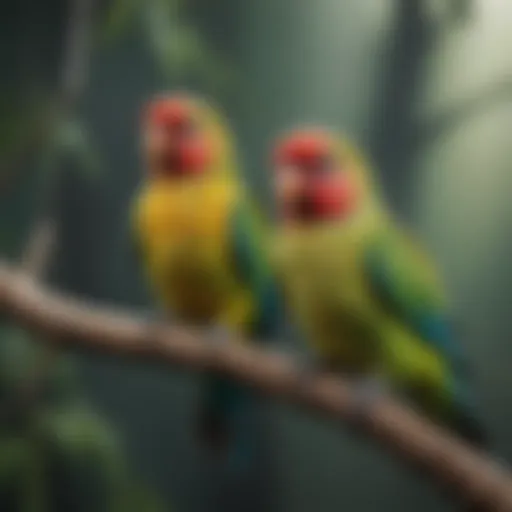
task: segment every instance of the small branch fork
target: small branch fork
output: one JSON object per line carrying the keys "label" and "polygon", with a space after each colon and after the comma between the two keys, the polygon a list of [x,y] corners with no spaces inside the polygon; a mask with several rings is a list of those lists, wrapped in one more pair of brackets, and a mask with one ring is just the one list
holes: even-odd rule
{"label": "small branch fork", "polygon": [[[5,422],[17,417],[24,417],[39,405],[41,396],[44,392],[46,382],[52,368],[56,355],[54,347],[47,342],[43,352],[34,367],[18,387],[13,390],[9,399],[0,406],[0,422]],[[54,222],[49,219],[40,219],[35,225],[28,238],[21,258],[20,267],[26,278],[34,282],[44,279],[49,268],[56,240],[56,228]]]}

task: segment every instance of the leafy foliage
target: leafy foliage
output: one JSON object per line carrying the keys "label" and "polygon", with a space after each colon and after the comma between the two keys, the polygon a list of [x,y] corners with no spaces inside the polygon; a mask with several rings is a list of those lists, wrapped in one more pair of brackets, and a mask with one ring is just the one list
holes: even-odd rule
{"label": "leafy foliage", "polygon": [[17,327],[3,325],[0,331],[0,409],[3,419],[0,424],[0,510],[19,510],[23,512],[51,511],[55,512],[72,510],[116,512],[127,511],[160,511],[160,504],[150,491],[136,481],[130,471],[117,435],[105,421],[91,410],[80,392],[72,366],[61,357],[50,373],[39,383],[40,399],[20,404],[20,391],[32,376],[41,359],[42,345],[32,343],[31,336]]}
{"label": "leafy foliage", "polygon": [[197,28],[187,21],[183,14],[183,7],[178,0],[151,0],[145,3],[145,27],[148,40],[156,62],[168,82],[187,79],[196,79],[213,88],[225,85],[228,71],[225,64],[208,43],[204,39]]}
{"label": "leafy foliage", "polygon": [[[199,29],[186,18],[187,0],[109,0],[99,17],[93,30],[99,42],[113,44],[141,23],[145,40],[165,83],[174,86],[180,83],[194,83],[216,92],[226,90],[235,79],[232,69],[205,38]],[[0,176],[9,165],[12,154],[18,150],[24,152],[32,150],[31,140],[42,132],[43,144],[35,147],[41,155],[42,169],[50,173],[58,169],[62,156],[71,157],[80,164],[76,167],[89,177],[99,176],[103,167],[100,156],[82,120],[73,117],[59,120],[59,104],[47,95],[40,92],[32,97],[18,97],[13,93],[4,95],[5,99],[0,106]]]}
{"label": "leafy foliage", "polygon": [[48,155],[48,159],[46,162],[48,172],[58,169],[59,159],[63,157],[71,157],[79,164],[78,168],[85,176],[90,178],[99,176],[103,167],[101,162],[101,158],[95,146],[90,134],[83,123],[77,119],[66,119],[59,125],[52,143],[51,150]]}
{"label": "leafy foliage", "polygon": [[198,82],[205,87],[218,91],[225,90],[234,79],[231,68],[212,46],[197,27],[188,20],[186,14],[187,2],[183,0],[111,0],[103,21],[101,39],[112,43],[124,35],[140,21],[147,43],[156,64],[166,82],[173,85],[179,82]]}
{"label": "leafy foliage", "polygon": [[121,38],[135,22],[141,10],[143,2],[140,0],[111,0],[105,9],[103,18],[98,29],[98,37],[101,43],[113,44]]}
{"label": "leafy foliage", "polygon": [[[150,491],[136,481],[130,472],[115,432],[85,404],[71,364],[59,359],[44,376],[42,393],[36,401],[17,409],[20,389],[30,380],[45,353],[26,331],[0,322],[0,412],[14,405],[16,414],[0,419],[0,510],[27,512],[73,510],[117,512],[158,511],[163,509]],[[82,119],[75,115],[73,108],[64,110],[55,94],[39,93],[28,97],[21,86],[18,91],[3,95],[4,101],[0,101],[0,199],[6,199],[1,203],[0,249],[4,255],[17,253],[25,229],[19,226],[27,223],[26,215],[19,212],[20,208],[37,215],[32,194],[22,189],[23,200],[10,190],[2,197],[2,177],[8,168],[19,174],[32,166],[36,172],[23,174],[36,188],[38,205],[42,206],[53,200],[61,174],[69,169],[78,170],[91,179],[101,176],[104,166],[91,134]],[[100,45],[114,44],[127,34],[139,29],[165,84],[175,86],[179,83],[198,84],[213,91],[222,91],[234,79],[230,68],[194,24],[187,18],[187,0],[109,0],[90,29]],[[21,164],[15,159],[15,154],[30,155]],[[75,165],[62,165],[71,161]]]}

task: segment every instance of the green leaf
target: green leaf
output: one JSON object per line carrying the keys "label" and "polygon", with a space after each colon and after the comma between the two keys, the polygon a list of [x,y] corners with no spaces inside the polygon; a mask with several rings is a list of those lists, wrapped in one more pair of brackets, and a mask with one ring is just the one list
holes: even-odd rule
{"label": "green leaf", "polygon": [[50,150],[46,164],[48,172],[53,168],[58,169],[61,158],[70,156],[78,162],[78,167],[84,176],[91,178],[97,178],[100,174],[103,167],[100,156],[91,139],[90,135],[82,123],[76,120],[72,119],[62,122],[57,131],[54,142],[54,147]]}
{"label": "green leaf", "polygon": [[22,100],[14,93],[5,93],[0,102],[0,158],[2,170],[0,172],[4,172],[4,165],[9,173],[12,158],[21,150],[31,150],[33,140],[39,137],[51,117],[51,105],[47,98],[40,92],[34,93]]}
{"label": "green leaf", "polygon": [[100,27],[99,36],[101,41],[110,44],[115,42],[124,35],[136,20],[143,2],[140,0],[111,0],[106,9],[106,13]]}
{"label": "green leaf", "polygon": [[167,81],[172,82],[189,78],[199,79],[206,85],[221,89],[225,88],[232,78],[229,67],[205,39],[198,29],[185,19],[180,9],[181,3],[174,0],[148,0],[145,5],[145,26],[150,48],[157,64]]}
{"label": "green leaf", "polygon": [[27,332],[18,326],[10,325],[2,325],[0,328],[0,338],[1,342],[0,351],[0,381],[2,388],[11,390],[20,385],[23,381],[31,372],[35,366],[37,361],[40,356],[40,347],[32,343],[30,337]]}
{"label": "green leaf", "polygon": [[109,473],[120,473],[125,464],[125,458],[117,436],[106,421],[96,414],[85,404],[75,399],[73,402],[60,408],[49,408],[39,416],[37,428],[41,435],[53,445],[57,451],[63,454],[70,460],[81,460],[93,464]]}
{"label": "green leaf", "polygon": [[205,84],[209,86],[217,92],[224,92],[232,88],[236,84],[238,80],[232,66],[220,55],[212,48],[203,45],[198,52],[198,63],[197,68],[199,77]]}
{"label": "green leaf", "polygon": [[30,460],[32,448],[26,439],[16,436],[9,436],[3,431],[0,440],[0,486],[3,486],[9,482],[12,483],[19,479],[22,472]]}
{"label": "green leaf", "polygon": [[119,498],[114,509],[117,512],[138,512],[142,511],[147,512],[160,512],[169,511],[169,509],[163,507],[163,505],[156,495],[143,485],[132,478],[128,478],[124,486],[124,492],[119,493]]}

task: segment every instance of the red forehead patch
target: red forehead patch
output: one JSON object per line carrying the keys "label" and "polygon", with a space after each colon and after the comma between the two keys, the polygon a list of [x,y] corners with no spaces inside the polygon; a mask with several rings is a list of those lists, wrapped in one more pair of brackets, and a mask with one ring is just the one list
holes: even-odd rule
{"label": "red forehead patch", "polygon": [[189,104],[181,99],[175,98],[173,99],[160,99],[150,102],[147,108],[145,116],[146,122],[157,125],[179,125],[191,117],[191,108]]}
{"label": "red forehead patch", "polygon": [[314,162],[328,154],[330,147],[330,143],[327,137],[323,134],[316,132],[299,132],[288,137],[277,146],[274,157],[277,164],[295,164],[300,163],[305,164]]}

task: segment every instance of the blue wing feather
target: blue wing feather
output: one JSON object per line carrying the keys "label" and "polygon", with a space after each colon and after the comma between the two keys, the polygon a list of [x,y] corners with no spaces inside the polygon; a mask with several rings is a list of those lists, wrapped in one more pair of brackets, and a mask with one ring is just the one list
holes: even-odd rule
{"label": "blue wing feather", "polygon": [[[266,254],[266,249],[254,214],[242,200],[233,212],[228,234],[228,244],[232,265],[237,278],[252,292],[257,306],[257,315],[247,333],[258,341],[268,341],[280,330],[281,314],[281,303]],[[208,418],[217,418],[232,437],[233,445],[232,455],[242,464],[247,463],[253,456],[251,441],[246,420],[255,398],[251,390],[218,375],[207,375],[206,393],[203,406]]]}
{"label": "blue wing feather", "polygon": [[257,317],[251,330],[251,334],[262,337],[274,335],[279,328],[281,320],[281,300],[266,251],[265,240],[253,212],[246,205],[241,202],[237,207],[232,218],[230,234],[230,243],[233,267],[238,277],[253,293],[257,306]]}

